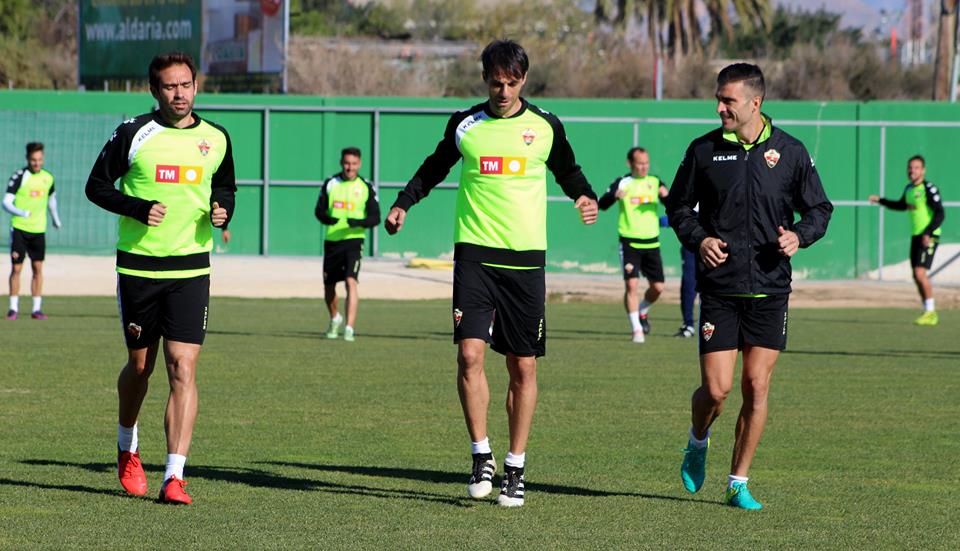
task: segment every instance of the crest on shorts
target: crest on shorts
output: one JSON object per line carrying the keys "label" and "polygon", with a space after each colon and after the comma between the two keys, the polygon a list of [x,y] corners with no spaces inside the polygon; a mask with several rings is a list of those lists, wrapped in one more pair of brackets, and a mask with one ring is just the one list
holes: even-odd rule
{"label": "crest on shorts", "polygon": [[764,153],[764,157],[769,168],[774,168],[778,163],[781,157],[781,155],[777,150],[773,149],[769,149]]}
{"label": "crest on shorts", "polygon": [[126,329],[128,334],[132,336],[135,339],[139,339],[142,332],[142,327],[132,322],[128,324]]}
{"label": "crest on shorts", "polygon": [[200,152],[202,156],[207,156],[211,147],[211,143],[204,138],[201,138],[197,145]]}
{"label": "crest on shorts", "polygon": [[712,337],[715,331],[715,327],[712,323],[706,322],[702,325],[702,335],[705,341],[709,341]]}
{"label": "crest on shorts", "polygon": [[522,138],[525,144],[529,146],[533,143],[537,135],[533,129],[527,128],[522,132]]}
{"label": "crest on shorts", "polygon": [[626,263],[624,266],[624,271],[628,273],[632,273],[634,269],[634,265],[631,263]]}
{"label": "crest on shorts", "polygon": [[455,327],[459,327],[460,323],[462,319],[463,313],[460,309],[456,308],[453,311],[453,318],[455,326]]}

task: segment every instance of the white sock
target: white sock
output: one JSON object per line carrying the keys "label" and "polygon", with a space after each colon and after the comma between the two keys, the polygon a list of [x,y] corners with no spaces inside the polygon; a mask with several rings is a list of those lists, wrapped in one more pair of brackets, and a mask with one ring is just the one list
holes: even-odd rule
{"label": "white sock", "polygon": [[506,457],[504,461],[505,466],[516,468],[523,468],[525,464],[525,452],[521,454],[517,455],[513,454],[512,452],[508,452]]}
{"label": "white sock", "polygon": [[490,446],[489,439],[490,438],[486,437],[480,441],[476,442],[471,442],[471,454],[492,454],[492,450]]}
{"label": "white sock", "polygon": [[339,311],[331,320],[338,323],[343,321],[343,317]]}
{"label": "white sock", "polygon": [[39,312],[41,309],[42,300],[42,296],[33,296],[32,298],[33,306],[32,311],[35,312]]}
{"label": "white sock", "polygon": [[118,446],[121,451],[136,452],[138,448],[138,425],[136,424],[132,427],[125,427],[119,424],[118,425]]}
{"label": "white sock", "polygon": [[345,332],[351,333],[354,332],[354,328],[352,326],[348,325],[346,326],[345,327]]}
{"label": "white sock", "polygon": [[166,467],[163,479],[166,482],[171,476],[175,476],[179,479],[183,480],[183,473],[186,460],[186,456],[177,454],[173,454],[167,453]]}
{"label": "white sock", "polygon": [[633,312],[628,312],[628,316],[633,332],[641,331],[642,327],[639,318],[640,314],[637,310]]}
{"label": "white sock", "polygon": [[736,476],[732,474],[728,476],[728,488],[730,488],[736,483],[744,483],[744,484],[748,482],[748,477],[744,477]]}
{"label": "white sock", "polygon": [[9,298],[9,309],[14,311],[18,311],[19,297],[20,296],[11,295]]}
{"label": "white sock", "polygon": [[935,300],[934,298],[930,298],[928,299],[924,299],[923,303],[925,312],[926,311],[934,311],[935,309]]}
{"label": "white sock", "polygon": [[648,312],[652,305],[653,304],[645,299],[643,299],[639,306],[639,314],[645,316]]}
{"label": "white sock", "polygon": [[701,449],[707,447],[710,434],[710,432],[708,429],[707,436],[701,440],[696,438],[692,426],[689,433],[689,444]]}

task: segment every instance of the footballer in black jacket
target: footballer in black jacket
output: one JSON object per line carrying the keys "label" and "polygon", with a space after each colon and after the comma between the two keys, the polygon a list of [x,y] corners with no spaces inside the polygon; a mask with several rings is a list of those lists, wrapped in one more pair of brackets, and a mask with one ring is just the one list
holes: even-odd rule
{"label": "footballer in black jacket", "polygon": [[800,248],[809,246],[824,236],[832,210],[811,157],[801,142],[779,129],[761,111],[765,88],[762,71],[755,65],[740,63],[723,68],[717,79],[717,109],[722,127],[692,141],[678,170],[666,202],[670,222],[683,246],[697,254],[697,285],[701,295],[699,346],[702,384],[692,396],[692,425],[681,469],[681,479],[687,491],[698,492],[704,480],[710,426],[722,410],[724,402],[732,388],[738,353],[743,352],[743,403],[737,423],[732,464],[724,501],[739,509],[763,508],[747,488],[747,474],[763,430],[767,414],[767,394],[777,357],[787,344],[787,308],[791,279],[790,257]]}

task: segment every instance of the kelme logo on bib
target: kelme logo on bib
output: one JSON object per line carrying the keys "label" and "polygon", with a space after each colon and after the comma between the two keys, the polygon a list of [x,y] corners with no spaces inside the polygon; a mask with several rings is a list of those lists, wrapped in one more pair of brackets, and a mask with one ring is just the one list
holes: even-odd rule
{"label": "kelme logo on bib", "polygon": [[482,156],[479,160],[480,173],[486,175],[525,175],[525,170],[526,158],[522,157],[486,157]]}
{"label": "kelme logo on bib", "polygon": [[161,165],[156,165],[155,180],[158,183],[182,184],[197,185],[202,181],[203,168],[199,166]]}

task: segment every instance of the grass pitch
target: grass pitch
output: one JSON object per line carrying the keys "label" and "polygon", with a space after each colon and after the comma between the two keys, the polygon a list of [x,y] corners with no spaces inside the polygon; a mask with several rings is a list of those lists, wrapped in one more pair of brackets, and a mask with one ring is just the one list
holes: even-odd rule
{"label": "grass pitch", "polygon": [[[386,548],[472,549],[587,548],[816,548],[955,549],[960,547],[956,509],[960,475],[956,417],[960,404],[960,311],[943,311],[939,328],[917,328],[910,323],[918,312],[903,310],[792,310],[789,348],[774,374],[769,423],[751,472],[751,490],[766,506],[757,514],[721,507],[740,395],[736,389],[715,426],[706,484],[698,495],[686,494],[677,475],[689,422],[688,397],[698,383],[695,341],[669,337],[679,324],[676,305],[656,305],[652,311],[653,335],[644,346],[630,344],[625,316],[618,305],[548,304],[548,356],[539,363],[540,400],[528,452],[526,506],[515,511],[464,497],[470,450],[457,398],[448,301],[362,302],[357,343],[321,339],[327,321],[319,301],[215,299],[199,371],[200,413],[185,475],[196,504],[181,508],[155,504],[165,457],[162,420],[167,378],[160,365],[141,414],[140,439],[151,491],[145,499],[123,496],[115,476],[116,377],[125,355],[113,298],[49,298],[49,321],[0,322],[0,548],[195,549]],[[486,368],[492,391],[490,437],[500,466],[508,444],[503,403],[507,380],[501,357],[489,351]]]}

